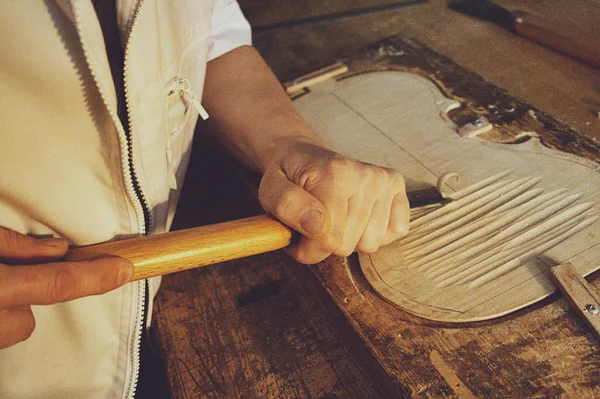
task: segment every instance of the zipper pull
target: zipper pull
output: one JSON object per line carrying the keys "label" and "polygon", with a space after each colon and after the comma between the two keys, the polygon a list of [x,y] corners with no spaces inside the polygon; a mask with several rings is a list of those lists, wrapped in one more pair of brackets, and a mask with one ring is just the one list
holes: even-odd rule
{"label": "zipper pull", "polygon": [[196,93],[191,89],[191,84],[188,79],[182,79],[181,82],[183,85],[182,91],[185,93],[187,100],[193,104],[199,115],[203,120],[207,120],[209,117],[209,115],[205,109],[198,100]]}
{"label": "zipper pull", "polygon": [[209,117],[209,115],[207,112],[201,104],[197,99],[196,95],[192,91],[193,97],[194,98],[189,98],[192,97],[189,93],[188,96],[188,100],[191,101],[194,106],[202,119],[206,121]]}

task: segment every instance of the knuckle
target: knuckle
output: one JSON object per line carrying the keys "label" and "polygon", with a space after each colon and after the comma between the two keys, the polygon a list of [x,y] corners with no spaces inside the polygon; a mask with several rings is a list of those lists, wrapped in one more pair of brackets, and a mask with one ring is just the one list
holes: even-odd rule
{"label": "knuckle", "polygon": [[53,282],[48,285],[48,292],[47,294],[49,299],[54,302],[63,302],[72,298],[77,291],[78,283],[76,271],[74,266],[69,264],[59,264],[57,266]]}
{"label": "knuckle", "polygon": [[327,167],[326,171],[330,177],[334,179],[338,179],[345,175],[353,166],[353,162],[345,157],[339,156],[335,156],[329,163]]}
{"label": "knuckle", "polygon": [[364,183],[374,192],[380,191],[384,188],[390,187],[397,186],[396,182],[399,175],[399,173],[392,169],[379,167],[374,165],[365,165],[368,167],[362,168],[362,172],[361,176]]}
{"label": "knuckle", "polygon": [[402,191],[405,187],[405,180],[402,174],[396,170],[391,168],[381,168],[381,170],[384,174],[385,178],[389,180],[390,183],[398,189],[402,189]]}
{"label": "knuckle", "polygon": [[402,174],[399,172],[393,169],[387,169],[389,175],[389,179],[391,183],[390,186],[394,188],[396,191],[401,192],[405,192],[406,188],[406,183],[404,178]]}
{"label": "knuckle", "polygon": [[291,203],[293,202],[294,196],[292,192],[286,191],[278,198],[275,204],[273,209],[271,210],[276,217],[282,218],[286,215]]}
{"label": "knuckle", "polygon": [[386,169],[391,176],[394,180],[395,182],[403,184],[405,183],[405,180],[402,174],[396,170],[394,169],[389,168],[387,169]]}
{"label": "knuckle", "polygon": [[388,227],[388,229],[392,234],[398,238],[399,238],[403,237],[407,235],[409,231],[409,227],[407,223],[402,222],[398,221],[393,222],[391,221]]}
{"label": "knuckle", "polygon": [[354,164],[354,161],[348,158],[338,154],[337,154],[331,159],[330,166],[333,170],[345,170],[350,166]]}

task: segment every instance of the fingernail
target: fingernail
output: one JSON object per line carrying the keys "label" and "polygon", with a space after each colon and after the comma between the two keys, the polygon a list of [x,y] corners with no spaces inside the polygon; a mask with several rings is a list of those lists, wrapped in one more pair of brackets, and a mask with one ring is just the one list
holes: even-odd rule
{"label": "fingernail", "polygon": [[322,231],[323,223],[323,216],[322,212],[318,209],[314,208],[309,208],[304,211],[301,216],[300,221],[300,226],[304,231],[310,235],[316,234]]}
{"label": "fingernail", "polygon": [[130,281],[133,276],[133,267],[131,266],[124,266],[119,269],[118,274],[118,278],[117,282],[119,286],[120,286]]}
{"label": "fingernail", "polygon": [[61,246],[64,242],[65,241],[61,238],[45,238],[41,239],[38,239],[37,242],[45,246],[53,247],[57,247]]}

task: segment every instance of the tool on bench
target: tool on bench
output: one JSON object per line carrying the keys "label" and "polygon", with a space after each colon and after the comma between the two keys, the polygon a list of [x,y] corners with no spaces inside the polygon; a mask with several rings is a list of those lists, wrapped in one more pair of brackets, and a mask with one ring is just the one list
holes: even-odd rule
{"label": "tool on bench", "polygon": [[[65,258],[69,260],[83,260],[101,256],[116,255],[130,260],[135,265],[133,280],[138,280],[176,272],[273,251],[288,246],[292,241],[293,231],[287,226],[268,215],[262,215],[242,219],[150,236],[146,236],[71,249]],[[446,201],[436,187],[408,193],[411,209],[426,207]]]}
{"label": "tool on bench", "polygon": [[[294,232],[287,226],[267,215],[261,215],[243,219],[162,234],[106,243],[71,249],[67,255],[68,260],[80,260],[109,255],[117,255],[130,260],[134,265],[134,280],[144,279],[268,252],[286,247],[291,243]],[[590,327],[597,337],[600,338],[600,295],[586,281],[569,262],[550,267],[556,285],[563,293],[571,306]],[[445,173],[438,181],[438,186],[407,193],[411,207],[411,213],[442,205],[453,200],[451,196],[443,195],[443,187],[448,179],[458,175]]]}
{"label": "tool on bench", "polygon": [[563,262],[565,263],[550,267],[551,274],[555,283],[567,300],[570,306],[587,324],[596,337],[600,340],[600,293],[583,278],[570,262]]}
{"label": "tool on bench", "polygon": [[600,41],[592,36],[583,32],[577,27],[563,23],[550,21],[544,18],[522,11],[510,11],[498,5],[486,0],[452,0],[449,4],[449,8],[496,23],[522,36],[535,41],[551,49],[561,52],[595,67],[600,69]]}

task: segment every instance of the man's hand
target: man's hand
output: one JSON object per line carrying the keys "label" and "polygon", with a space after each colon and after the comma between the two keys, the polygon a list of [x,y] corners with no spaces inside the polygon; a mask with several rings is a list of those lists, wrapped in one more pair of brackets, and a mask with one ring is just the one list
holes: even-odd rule
{"label": "man's hand", "polygon": [[294,258],[303,263],[316,263],[331,254],[348,255],[355,250],[370,252],[406,234],[408,229],[409,207],[402,176],[396,171],[365,164],[345,158],[326,149],[326,145],[296,111],[290,100],[273,74],[255,49],[248,46],[241,46],[209,62],[207,68],[203,99],[210,117],[207,128],[240,160],[263,174],[258,196],[265,210],[304,235],[299,244],[289,251]]}
{"label": "man's hand", "polygon": [[278,146],[266,168],[259,190],[259,199],[265,210],[304,235],[299,244],[290,248],[289,253],[300,262],[309,264],[319,262],[331,254],[347,256],[356,250],[371,253],[379,248],[407,234],[410,213],[403,177],[398,172],[349,159],[305,140],[290,139]]}
{"label": "man's hand", "polygon": [[71,262],[59,262],[68,250],[68,243],[63,239],[57,238],[37,239],[20,234],[0,227],[0,349],[8,347],[29,338],[35,327],[35,321],[30,305],[47,305],[87,296],[105,293],[122,285],[131,279],[133,267],[129,261],[121,258],[104,258],[91,261]]}

